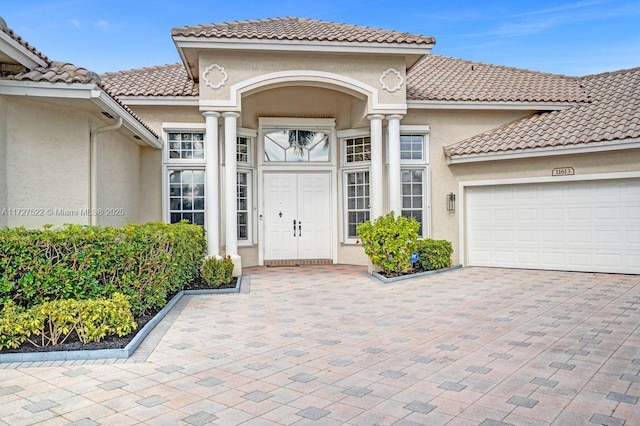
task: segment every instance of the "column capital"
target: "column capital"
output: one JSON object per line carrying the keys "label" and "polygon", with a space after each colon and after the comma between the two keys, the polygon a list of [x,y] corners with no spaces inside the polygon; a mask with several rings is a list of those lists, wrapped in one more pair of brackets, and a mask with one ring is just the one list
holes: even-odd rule
{"label": "column capital", "polygon": [[239,118],[240,116],[241,115],[237,112],[224,112],[221,114],[223,118]]}
{"label": "column capital", "polygon": [[385,117],[388,121],[395,120],[401,120],[404,116],[405,115],[397,114],[391,114],[393,115],[388,115]]}
{"label": "column capital", "polygon": [[372,120],[370,121],[377,120],[382,120],[384,119],[384,115],[380,114],[370,114],[372,115],[367,115],[367,119]]}
{"label": "column capital", "polygon": [[201,114],[206,118],[211,117],[216,118],[220,117],[221,114],[219,112],[211,111],[205,111]]}

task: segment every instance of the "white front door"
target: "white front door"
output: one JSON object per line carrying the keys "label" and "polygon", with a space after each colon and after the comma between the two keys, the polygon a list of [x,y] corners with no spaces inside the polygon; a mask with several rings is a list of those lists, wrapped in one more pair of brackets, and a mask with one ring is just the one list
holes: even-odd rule
{"label": "white front door", "polygon": [[264,210],[263,214],[264,230],[265,260],[322,259],[331,259],[331,220],[330,173],[306,173],[288,172],[286,173],[264,173]]}

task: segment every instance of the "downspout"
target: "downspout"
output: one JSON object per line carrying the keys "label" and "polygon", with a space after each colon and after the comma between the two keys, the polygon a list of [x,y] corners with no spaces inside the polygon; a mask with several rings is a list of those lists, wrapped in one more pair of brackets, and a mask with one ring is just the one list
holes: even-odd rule
{"label": "downspout", "polygon": [[97,217],[94,211],[97,207],[97,140],[96,138],[98,134],[119,129],[122,125],[122,117],[118,117],[115,123],[113,124],[100,127],[92,131],[90,135],[90,162],[89,166],[90,170],[90,186],[89,207],[90,225],[95,226],[97,221]]}

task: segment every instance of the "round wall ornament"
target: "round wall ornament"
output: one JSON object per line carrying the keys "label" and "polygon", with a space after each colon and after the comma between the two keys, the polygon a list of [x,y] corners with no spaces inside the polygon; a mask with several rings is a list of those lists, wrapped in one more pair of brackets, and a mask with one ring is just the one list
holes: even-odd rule
{"label": "round wall ornament", "polygon": [[228,75],[222,66],[215,64],[211,64],[203,72],[202,76],[208,86],[215,90],[220,88],[225,85],[228,79]]}
{"label": "round wall ornament", "polygon": [[383,72],[379,80],[381,84],[383,89],[391,93],[395,92],[401,88],[404,80],[400,72],[393,68],[389,68],[389,69]]}

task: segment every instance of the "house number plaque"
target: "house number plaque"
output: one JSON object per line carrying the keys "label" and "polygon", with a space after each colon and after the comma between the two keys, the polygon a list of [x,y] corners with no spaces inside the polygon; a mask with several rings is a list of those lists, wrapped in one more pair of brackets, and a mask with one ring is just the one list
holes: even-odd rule
{"label": "house number plaque", "polygon": [[552,176],[564,176],[573,175],[575,174],[575,170],[571,167],[563,167],[561,168],[554,168],[552,171]]}

